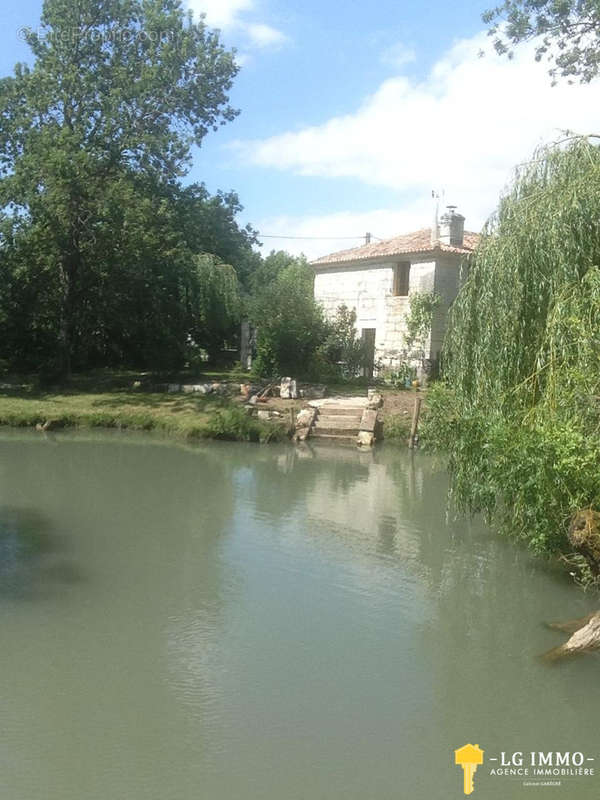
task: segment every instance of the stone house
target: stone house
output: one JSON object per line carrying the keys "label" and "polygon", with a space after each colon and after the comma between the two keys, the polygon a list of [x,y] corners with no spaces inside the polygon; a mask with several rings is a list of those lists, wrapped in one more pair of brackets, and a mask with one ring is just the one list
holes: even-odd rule
{"label": "stone house", "polygon": [[[467,257],[474,251],[479,239],[479,234],[464,231],[464,217],[456,212],[454,206],[450,206],[438,221],[437,212],[433,227],[402,235],[384,241],[372,242],[368,233],[366,245],[326,255],[312,262],[315,273],[314,290],[315,298],[323,307],[327,316],[332,318],[341,304],[356,311],[357,332],[366,341],[371,352],[371,364],[394,368],[407,359],[416,366],[438,361],[445,333],[449,308],[456,296],[465,271]],[[432,291],[442,298],[435,311],[430,336],[422,349],[408,353],[404,337],[411,293]]]}

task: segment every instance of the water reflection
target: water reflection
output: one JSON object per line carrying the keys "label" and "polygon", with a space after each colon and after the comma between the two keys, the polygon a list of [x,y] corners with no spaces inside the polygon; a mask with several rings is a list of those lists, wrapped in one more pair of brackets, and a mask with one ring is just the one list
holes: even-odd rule
{"label": "water reflection", "polygon": [[[352,449],[207,444],[196,448],[171,447],[147,437],[57,436],[53,442],[9,435],[0,437],[0,579],[25,595],[0,595],[3,668],[0,683],[4,791],[13,800],[103,800],[107,797],[232,800],[292,800],[447,796],[456,783],[451,749],[473,739],[488,749],[598,749],[595,658],[549,670],[534,657],[556,643],[556,634],[543,628],[543,620],[582,616],[594,603],[560,577],[475,521],[454,518],[446,511],[446,476],[428,457],[385,448],[364,454]],[[477,788],[488,797],[510,797],[506,784],[484,784],[480,769]],[[597,787],[575,784],[563,792],[565,797],[597,797]],[[52,584],[58,591],[31,589]]]}
{"label": "water reflection", "polygon": [[49,522],[45,517],[34,510],[0,505],[0,596],[15,599],[31,598],[54,585],[58,586],[80,582],[83,578],[81,569],[66,557],[62,550],[60,537],[53,531]]}
{"label": "water reflection", "polygon": [[[454,743],[478,738],[497,750],[527,741],[531,748],[566,749],[600,742],[589,717],[585,743],[581,739],[581,709],[585,704],[585,689],[596,668],[596,658],[550,673],[537,656],[556,642],[556,635],[544,629],[543,620],[582,615],[598,602],[577,592],[563,573],[506,541],[479,521],[456,517],[446,507],[447,477],[428,457],[382,449],[365,458],[354,451],[342,451],[320,447],[318,453],[298,451],[256,461],[252,496],[244,502],[256,502],[256,513],[278,528],[278,542],[286,560],[306,568],[327,572],[327,564],[336,563],[336,583],[326,601],[334,604],[341,592],[366,642],[377,629],[391,638],[397,668],[419,703],[398,714],[408,734],[398,734],[408,762],[416,766],[404,788],[419,797],[435,796],[440,790],[440,776],[427,773],[428,756],[413,733],[421,729],[430,745],[444,752]],[[574,796],[595,796],[595,785],[573,785]],[[506,786],[489,787],[490,796],[506,796]],[[305,556],[306,541],[319,555],[319,562]],[[408,698],[399,688],[395,700],[399,710]],[[390,702],[394,702],[394,680],[388,675]],[[367,626],[361,629],[358,603]],[[391,647],[378,641],[382,653]],[[401,616],[389,616],[392,608]]]}

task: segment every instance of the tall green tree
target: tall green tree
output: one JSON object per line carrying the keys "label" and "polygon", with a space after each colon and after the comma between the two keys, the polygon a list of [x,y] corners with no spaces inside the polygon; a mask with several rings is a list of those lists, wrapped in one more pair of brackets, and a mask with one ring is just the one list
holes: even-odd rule
{"label": "tall green tree", "polygon": [[497,515],[510,531],[542,553],[570,549],[567,532],[572,514],[580,508],[600,507],[600,478],[597,467],[600,445],[600,148],[585,137],[557,146],[539,149],[532,161],[520,167],[496,214],[490,219],[472,261],[467,281],[452,307],[444,351],[444,384],[433,388],[428,396],[427,429],[429,440],[448,451],[454,496],[466,507]]}
{"label": "tall green tree", "polygon": [[216,360],[224,342],[238,327],[240,320],[240,286],[234,267],[221,261],[213,255],[203,254],[194,257],[194,268],[193,279],[190,283],[187,306],[190,317],[190,334],[194,343],[200,344],[208,353],[212,361]]}
{"label": "tall green tree", "polygon": [[[0,80],[0,206],[9,212],[3,224],[1,266],[8,274],[9,302],[27,304],[27,298],[46,285],[47,316],[38,321],[40,339],[48,332],[55,333],[57,359],[63,372],[70,372],[75,350],[86,336],[103,335],[90,320],[99,301],[115,304],[114,325],[126,336],[118,318],[119,299],[111,290],[111,267],[127,272],[132,285],[152,284],[157,273],[172,302],[144,309],[157,322],[158,313],[164,313],[162,323],[173,332],[170,322],[179,294],[177,270],[186,256],[175,253],[185,239],[166,223],[169,213],[161,187],[173,187],[189,166],[191,145],[201,143],[206,133],[234,117],[227,95],[237,70],[231,53],[222,48],[217,34],[184,13],[178,0],[45,0],[40,32],[26,35],[35,58],[33,66],[17,65],[14,76]],[[140,276],[135,270],[143,262],[153,275]],[[142,230],[152,217],[158,224]],[[157,242],[159,230],[170,232]]]}
{"label": "tall green tree", "polygon": [[178,188],[175,197],[177,208],[177,222],[188,245],[195,253],[211,253],[223,262],[233,265],[242,287],[249,291],[254,272],[259,269],[262,262],[261,256],[255,248],[257,244],[257,233],[249,224],[242,228],[238,225],[236,217],[243,209],[236,193],[219,191],[212,196],[203,184],[195,183],[184,188]]}
{"label": "tall green tree", "polygon": [[586,83],[597,77],[600,66],[600,3],[596,0],[506,0],[502,4],[485,12],[482,19],[488,25],[497,52],[512,57],[514,46],[533,39],[536,43],[535,60],[547,59],[551,65],[550,74],[554,82],[559,77]]}
{"label": "tall green tree", "polygon": [[303,274],[307,276],[306,282],[307,288],[310,283],[310,289],[312,292],[312,274],[308,269],[307,263],[305,257],[297,257],[292,255],[286,251],[281,250],[277,251],[273,250],[267,256],[262,258],[250,275],[249,286],[251,292],[254,296],[258,296],[264,289],[268,285],[275,281],[282,272],[289,267],[300,267],[304,270]]}
{"label": "tall green tree", "polygon": [[251,306],[251,318],[257,329],[257,357],[255,368],[259,373],[270,376],[285,375],[297,376],[306,374],[310,370],[312,361],[328,330],[321,307],[315,302],[313,292],[314,274],[303,256],[298,258],[279,251],[266,258],[260,268],[265,279],[262,286],[256,286]]}
{"label": "tall green tree", "polygon": [[[138,175],[123,174],[107,183],[96,209],[93,246],[89,255],[89,267],[81,271],[72,318],[74,334],[70,356],[76,368],[126,364],[161,368],[182,366],[190,335],[198,346],[213,352],[236,333],[240,301],[236,271],[216,257],[191,248],[181,229],[178,204],[170,187],[158,186]],[[0,254],[0,356],[28,371],[54,364],[61,299],[54,278],[57,253],[48,249],[48,241],[38,226],[24,223],[19,227],[8,223]],[[199,268],[200,263],[214,268]]]}

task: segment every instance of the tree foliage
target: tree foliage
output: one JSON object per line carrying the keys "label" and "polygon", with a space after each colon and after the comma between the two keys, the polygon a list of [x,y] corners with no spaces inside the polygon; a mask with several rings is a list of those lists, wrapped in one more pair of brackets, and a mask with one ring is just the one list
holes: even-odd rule
{"label": "tree foliage", "polygon": [[469,277],[452,308],[449,330],[444,348],[445,384],[431,394],[427,433],[431,443],[448,450],[455,496],[464,507],[500,514],[509,530],[528,541],[539,552],[568,549],[567,532],[569,519],[576,509],[600,503],[600,477],[596,466],[600,449],[600,155],[599,148],[583,137],[565,145],[540,149],[532,161],[518,170],[511,191],[501,200],[497,214],[489,221],[471,266]]}
{"label": "tree foliage", "polygon": [[340,304],[333,317],[326,318],[322,306],[314,300],[314,274],[303,256],[295,257],[284,251],[274,251],[263,259],[251,278],[252,294],[250,305],[252,322],[257,328],[257,358],[253,367],[257,373],[268,376],[280,376],[287,375],[315,380],[337,380],[356,376],[369,362],[368,346],[356,335],[356,311]]}
{"label": "tree foliage", "polygon": [[241,285],[247,292],[250,288],[252,277],[260,268],[263,259],[254,247],[257,243],[257,233],[249,224],[241,229],[235,218],[243,209],[237,194],[233,191],[227,192],[217,191],[216,195],[211,195],[203,184],[195,183],[177,191],[174,200],[176,204],[176,219],[186,244],[195,253],[211,253],[223,262],[233,265]]}
{"label": "tree foliage", "polygon": [[267,257],[262,267],[262,274],[272,276],[257,290],[252,303],[251,314],[252,320],[257,329],[257,358],[255,364],[256,372],[270,376],[285,375],[298,376],[310,370],[311,363],[325,335],[326,325],[321,307],[315,302],[313,294],[313,274],[304,257],[296,258],[280,251]]}
{"label": "tree foliage", "polygon": [[514,46],[529,40],[536,40],[535,60],[547,59],[551,65],[550,74],[554,82],[559,77],[587,83],[597,76],[600,65],[600,3],[596,0],[506,0],[500,5],[483,13],[483,21],[490,26],[489,33],[494,39],[494,45],[497,52],[512,57]]}
{"label": "tree foliage", "polygon": [[216,360],[224,341],[239,324],[241,311],[239,285],[235,270],[231,265],[220,262],[214,255],[205,254],[194,257],[195,270],[187,299],[190,334],[194,342],[200,343],[212,359]]}
{"label": "tree foliage", "polygon": [[356,377],[361,370],[369,365],[370,357],[367,342],[357,337],[356,324],[356,311],[341,304],[337,310],[334,318],[327,321],[327,333],[321,348],[321,352],[330,369],[337,368],[341,377]]}
{"label": "tree foliage", "polygon": [[426,341],[431,332],[435,309],[440,305],[441,299],[440,295],[432,291],[419,291],[409,294],[409,312],[406,319],[406,327],[405,340],[407,348],[410,349],[414,346],[417,346],[424,351]]}
{"label": "tree foliage", "polygon": [[260,296],[266,286],[276,280],[281,273],[289,267],[296,266],[300,266],[304,268],[307,277],[306,286],[312,293],[312,283],[310,287],[308,278],[313,274],[308,271],[307,261],[303,258],[298,258],[285,251],[271,251],[271,253],[260,260],[256,267],[250,275],[249,284],[250,293],[256,297]]}
{"label": "tree foliage", "polygon": [[[0,242],[1,246],[3,346],[13,359],[17,356],[33,366],[53,361],[62,372],[96,363],[135,362],[177,363],[182,357],[189,326],[189,311],[185,301],[199,275],[195,256],[219,239],[234,246],[217,253],[229,261],[236,248],[251,252],[252,231],[240,232],[232,220],[240,205],[233,194],[209,198],[202,186],[182,190],[177,181],[190,164],[190,147],[236,114],[226,99],[236,68],[232,55],[221,47],[218,36],[183,13],[179,0],[45,0],[40,31],[26,36],[35,57],[34,66],[16,65],[14,76],[0,80],[0,207],[5,209]],[[204,221],[192,235],[194,223]]]}

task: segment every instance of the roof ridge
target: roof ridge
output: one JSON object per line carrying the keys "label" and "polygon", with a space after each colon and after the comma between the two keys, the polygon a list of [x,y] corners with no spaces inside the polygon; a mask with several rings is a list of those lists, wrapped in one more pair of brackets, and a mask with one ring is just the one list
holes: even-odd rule
{"label": "roof ridge", "polygon": [[460,247],[437,242],[431,243],[431,227],[427,227],[405,234],[400,234],[386,239],[331,253],[314,260],[310,264],[317,266],[321,265],[364,260],[380,257],[392,257],[398,255],[414,253],[424,253],[438,251],[457,254],[468,254],[474,250],[481,234],[471,231],[464,231],[464,236],[467,240]]}

